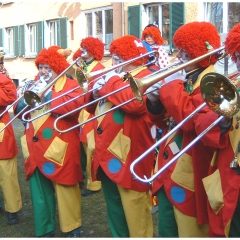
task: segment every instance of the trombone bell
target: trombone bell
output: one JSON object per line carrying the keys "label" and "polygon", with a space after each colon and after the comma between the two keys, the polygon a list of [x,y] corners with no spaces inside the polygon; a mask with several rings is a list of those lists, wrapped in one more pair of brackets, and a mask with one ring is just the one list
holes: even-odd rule
{"label": "trombone bell", "polygon": [[203,97],[208,106],[215,112],[220,115],[228,117],[230,117],[234,115],[239,111],[240,107],[240,97],[236,87],[235,86],[228,78],[223,75],[222,75],[218,73],[212,72],[204,75],[201,81],[200,88]]}

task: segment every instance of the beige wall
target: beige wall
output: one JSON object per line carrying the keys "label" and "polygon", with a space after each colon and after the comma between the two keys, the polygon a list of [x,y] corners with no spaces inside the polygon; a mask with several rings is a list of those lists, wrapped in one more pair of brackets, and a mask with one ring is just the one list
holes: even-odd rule
{"label": "beige wall", "polygon": [[[128,34],[128,7],[134,5],[150,3],[151,2],[104,2],[98,1],[94,2],[88,1],[80,2],[73,2],[31,1],[15,2],[5,5],[0,5],[0,13],[1,19],[0,24],[0,28],[8,27],[48,20],[55,19],[62,17],[68,17],[69,21],[73,21],[73,29],[74,37],[72,41],[70,38],[70,31],[68,41],[69,47],[74,52],[79,48],[80,40],[85,37],[86,29],[86,25],[83,11],[109,6],[113,6],[113,14],[114,18],[113,27],[113,35],[115,39],[124,35]],[[27,58],[17,57],[10,59],[5,59],[5,66],[8,70],[11,78],[22,80],[27,77],[29,81],[33,79],[38,72],[34,64],[35,58]],[[190,3],[186,2],[186,22],[197,20],[198,16],[198,7],[197,2]],[[104,62],[110,58],[108,57],[104,57]],[[72,55],[67,59],[71,61]],[[69,24],[69,32],[70,30],[70,22]],[[109,63],[105,64],[109,66]]]}

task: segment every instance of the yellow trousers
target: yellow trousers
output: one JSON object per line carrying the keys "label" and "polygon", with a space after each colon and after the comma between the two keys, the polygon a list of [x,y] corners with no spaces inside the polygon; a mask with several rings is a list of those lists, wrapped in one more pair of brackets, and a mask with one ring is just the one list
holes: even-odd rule
{"label": "yellow trousers", "polygon": [[1,159],[0,162],[0,188],[2,189],[4,200],[4,206],[6,211],[12,213],[19,211],[22,207],[22,201],[19,184],[18,180],[17,163],[17,157],[15,156],[14,158],[6,160]]}

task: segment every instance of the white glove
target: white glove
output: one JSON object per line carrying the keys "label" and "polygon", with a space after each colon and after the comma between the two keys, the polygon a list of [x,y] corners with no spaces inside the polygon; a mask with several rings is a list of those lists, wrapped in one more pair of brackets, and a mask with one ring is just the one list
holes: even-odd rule
{"label": "white glove", "polygon": [[100,78],[93,86],[93,98],[95,99],[99,98],[98,92],[102,87],[105,83],[105,80],[102,78]]}
{"label": "white glove", "polygon": [[160,89],[162,85],[162,81],[160,81],[156,83],[147,89],[146,92],[150,92],[146,94],[148,95],[147,96],[150,101],[153,102],[159,99],[159,89]]}
{"label": "white glove", "polygon": [[30,89],[36,93],[38,93],[42,91],[42,89],[48,84],[43,80],[39,80],[41,81],[38,81],[37,85],[32,89]]}
{"label": "white glove", "polygon": [[164,79],[166,84],[167,83],[168,83],[174,80],[180,80],[184,81],[185,79],[183,75],[178,72],[175,73],[169,76]]}

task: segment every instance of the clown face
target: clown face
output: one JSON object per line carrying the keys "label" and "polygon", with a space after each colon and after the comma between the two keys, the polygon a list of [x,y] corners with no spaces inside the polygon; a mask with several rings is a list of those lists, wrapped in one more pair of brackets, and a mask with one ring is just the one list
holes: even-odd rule
{"label": "clown face", "polygon": [[94,56],[89,53],[87,49],[83,47],[84,48],[79,49],[82,51],[81,57],[83,61],[88,62],[89,62],[94,59]]}
{"label": "clown face", "polygon": [[155,43],[151,35],[146,35],[145,40],[145,41],[150,45],[156,44]]}
{"label": "clown face", "polygon": [[[114,66],[119,64],[123,62],[123,61],[118,55],[114,54],[112,56],[112,65]],[[115,68],[115,72],[119,74],[120,73],[121,73],[123,69],[124,68],[120,67],[116,69]]]}
{"label": "clown face", "polygon": [[57,75],[54,71],[52,71],[49,65],[45,64],[39,64],[39,74],[41,79],[47,82],[48,82],[54,79]]}

